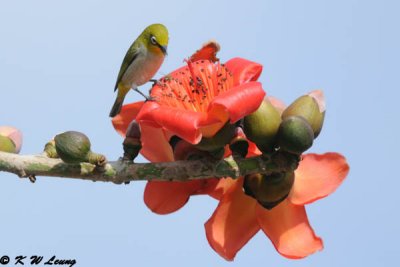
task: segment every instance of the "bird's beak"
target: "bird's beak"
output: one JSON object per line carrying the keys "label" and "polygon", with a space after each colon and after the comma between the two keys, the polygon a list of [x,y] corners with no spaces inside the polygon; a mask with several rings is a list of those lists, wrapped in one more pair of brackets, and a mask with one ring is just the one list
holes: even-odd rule
{"label": "bird's beak", "polygon": [[158,45],[160,49],[163,53],[165,55],[167,55],[167,46],[163,46],[158,44]]}

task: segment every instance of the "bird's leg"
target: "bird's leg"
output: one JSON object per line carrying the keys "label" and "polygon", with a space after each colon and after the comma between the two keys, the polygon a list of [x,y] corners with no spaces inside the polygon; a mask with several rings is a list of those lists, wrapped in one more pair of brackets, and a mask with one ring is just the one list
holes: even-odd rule
{"label": "bird's leg", "polygon": [[148,96],[141,92],[138,88],[134,88],[133,90],[137,92],[141,95],[147,100],[145,101],[154,101],[155,99],[150,96]]}

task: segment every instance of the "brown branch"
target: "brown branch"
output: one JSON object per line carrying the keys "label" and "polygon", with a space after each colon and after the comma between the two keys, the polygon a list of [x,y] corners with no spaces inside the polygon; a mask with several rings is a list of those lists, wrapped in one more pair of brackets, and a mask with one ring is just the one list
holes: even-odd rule
{"label": "brown branch", "polygon": [[59,159],[55,159],[49,158],[43,155],[22,155],[0,152],[0,171],[10,172],[22,177],[48,176],[53,177],[75,178],[85,180],[111,182],[118,184],[125,182],[140,180],[175,181],[184,181],[197,179],[231,177],[236,178],[249,174],[256,173],[267,173],[287,171],[291,171],[297,168],[299,158],[291,154],[277,153],[270,157],[260,156],[246,159],[229,157],[219,161],[201,160],[193,160],[158,163],[135,163],[127,161],[115,161],[109,162],[103,167],[97,167],[91,163],[68,164]]}

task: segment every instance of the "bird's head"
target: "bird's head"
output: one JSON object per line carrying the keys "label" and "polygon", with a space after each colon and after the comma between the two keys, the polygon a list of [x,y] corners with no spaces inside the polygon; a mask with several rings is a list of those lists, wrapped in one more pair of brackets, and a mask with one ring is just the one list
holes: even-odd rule
{"label": "bird's head", "polygon": [[168,31],[166,27],[164,25],[160,24],[152,24],[145,29],[142,34],[143,40],[145,42],[146,46],[151,52],[156,53],[161,53],[164,55],[168,54],[167,53],[168,37]]}

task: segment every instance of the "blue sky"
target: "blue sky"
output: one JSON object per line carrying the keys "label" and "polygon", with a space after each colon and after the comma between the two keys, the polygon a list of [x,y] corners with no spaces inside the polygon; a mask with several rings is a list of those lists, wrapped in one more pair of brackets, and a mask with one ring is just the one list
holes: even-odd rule
{"label": "blue sky", "polygon": [[[142,200],[143,182],[132,183],[128,186],[63,179],[40,177],[35,185],[13,175],[0,173],[1,228],[0,255],[56,255],[61,258],[76,258],[78,266],[252,266],[394,266],[397,262],[400,218],[398,204],[400,200],[398,189],[400,184],[397,173],[399,144],[399,85],[400,39],[398,33],[400,4],[395,1],[344,0],[340,1],[209,1],[49,1],[32,1],[1,1],[0,9],[0,125],[15,125],[24,132],[23,154],[39,153],[46,142],[58,133],[67,130],[81,130],[91,138],[93,149],[115,159],[121,155],[121,138],[113,131],[108,114],[115,97],[113,88],[122,58],[130,44],[147,25],[157,22],[165,23],[170,33],[169,55],[159,72],[158,77],[180,66],[183,60],[210,38],[218,40],[222,48],[219,56],[223,62],[237,55],[260,63],[265,67],[260,79],[268,94],[278,97],[289,103],[299,96],[314,89],[323,89],[327,99],[327,116],[323,130],[310,152],[339,151],[347,157],[352,169],[348,177],[335,194],[307,207],[309,218],[317,234],[324,239],[326,249],[302,260],[288,260],[279,255],[265,236],[260,233],[241,250],[233,263],[224,261],[209,247],[204,232],[203,224],[211,215],[217,203],[208,197],[194,197],[182,210],[167,216],[155,215],[146,208]],[[141,99],[139,95],[130,92],[127,102]]]}

